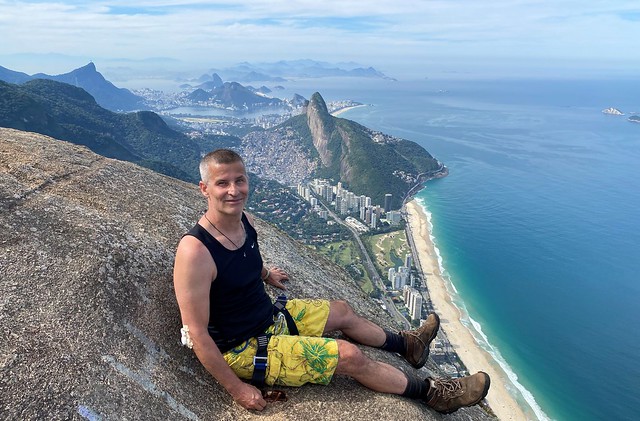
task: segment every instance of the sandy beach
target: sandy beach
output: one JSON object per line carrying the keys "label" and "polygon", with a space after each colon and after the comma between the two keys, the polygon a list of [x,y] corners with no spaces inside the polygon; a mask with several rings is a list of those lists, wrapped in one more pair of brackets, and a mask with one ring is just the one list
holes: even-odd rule
{"label": "sandy beach", "polygon": [[434,309],[441,319],[441,328],[446,334],[450,342],[471,374],[481,371],[488,373],[491,378],[491,385],[487,398],[490,406],[500,420],[527,420],[523,410],[507,390],[507,385],[510,385],[506,374],[487,352],[482,349],[476,342],[471,333],[460,321],[461,314],[459,310],[453,303],[441,275],[435,248],[430,236],[430,227],[425,213],[419,204],[412,200],[406,206],[408,221],[418,254],[417,259],[427,280],[427,285]]}
{"label": "sandy beach", "polygon": [[352,109],[362,107],[368,106],[364,104],[360,104],[362,105],[357,105],[341,108],[335,111],[330,113],[332,116],[336,117],[345,112]]}

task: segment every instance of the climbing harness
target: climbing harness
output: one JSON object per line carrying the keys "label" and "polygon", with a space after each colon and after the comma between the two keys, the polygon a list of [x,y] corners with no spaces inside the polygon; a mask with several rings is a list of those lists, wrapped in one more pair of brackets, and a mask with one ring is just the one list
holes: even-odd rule
{"label": "climbing harness", "polygon": [[[262,333],[256,337],[257,341],[257,350],[253,360],[254,368],[251,384],[259,388],[263,388],[266,375],[267,361],[267,345],[272,334]],[[273,308],[274,319],[276,326],[274,330],[277,334],[283,333],[282,320],[283,316],[290,336],[300,334],[294,320],[286,308],[287,298],[285,294],[280,294],[275,301]]]}

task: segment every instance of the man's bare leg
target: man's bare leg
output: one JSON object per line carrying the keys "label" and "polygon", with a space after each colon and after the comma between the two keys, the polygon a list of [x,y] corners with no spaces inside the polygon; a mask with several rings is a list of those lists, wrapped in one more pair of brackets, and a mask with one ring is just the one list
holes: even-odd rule
{"label": "man's bare leg", "polygon": [[342,374],[350,376],[366,387],[375,391],[400,395],[404,393],[407,388],[408,380],[405,374],[397,368],[382,362],[372,360],[366,356],[357,346],[349,342],[342,340],[338,340],[339,358],[336,370],[336,374]]}
{"label": "man's bare leg", "polygon": [[[347,341],[338,340],[339,359],[335,374],[348,375],[369,389],[380,392],[400,395],[411,398],[424,400],[426,404],[439,412],[446,413],[451,413],[462,407],[475,405],[485,398],[490,386],[490,378],[486,373],[480,372],[463,378],[453,379],[438,379],[428,378],[423,381],[412,375],[407,375],[398,369],[388,364],[370,359],[355,345]],[[355,314],[347,302],[338,301],[331,302],[330,313],[324,332],[339,330],[352,339],[362,344],[379,347],[386,346],[386,334],[384,330],[366,319]],[[439,320],[436,316],[435,331],[439,326]],[[448,392],[452,389],[459,390],[455,395]]]}
{"label": "man's bare leg", "polygon": [[386,338],[386,334],[384,330],[372,322],[356,314],[348,303],[344,301],[332,301],[330,304],[330,310],[324,333],[340,330],[348,337],[361,344],[376,347],[381,347],[385,342]]}

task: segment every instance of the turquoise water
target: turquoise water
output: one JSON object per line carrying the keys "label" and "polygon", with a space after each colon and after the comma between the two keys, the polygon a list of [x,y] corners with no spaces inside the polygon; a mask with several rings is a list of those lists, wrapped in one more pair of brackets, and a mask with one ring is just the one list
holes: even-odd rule
{"label": "turquoise water", "polygon": [[[418,142],[449,167],[450,176],[430,182],[418,196],[431,214],[435,239],[446,271],[468,313],[517,380],[538,417],[565,420],[637,420],[640,409],[640,235],[640,124],[627,122],[628,112],[640,111],[640,81],[490,81],[348,82],[336,81],[301,81],[286,88],[308,97],[317,89],[327,100],[350,99],[372,105],[340,115],[372,128]],[[605,115],[600,110],[613,106],[627,113],[624,117]]]}

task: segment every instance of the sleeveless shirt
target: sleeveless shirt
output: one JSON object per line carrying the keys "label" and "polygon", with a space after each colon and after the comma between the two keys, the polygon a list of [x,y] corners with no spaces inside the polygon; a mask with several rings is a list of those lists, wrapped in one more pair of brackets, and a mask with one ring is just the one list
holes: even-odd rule
{"label": "sleeveless shirt", "polygon": [[223,353],[239,345],[246,340],[263,332],[273,323],[273,304],[265,289],[261,277],[263,263],[259,250],[256,231],[243,212],[242,219],[246,234],[245,243],[237,250],[228,250],[203,227],[197,223],[186,235],[193,236],[203,243],[210,253],[217,268],[217,275],[211,285],[209,299],[209,316],[208,331],[219,349]]}

